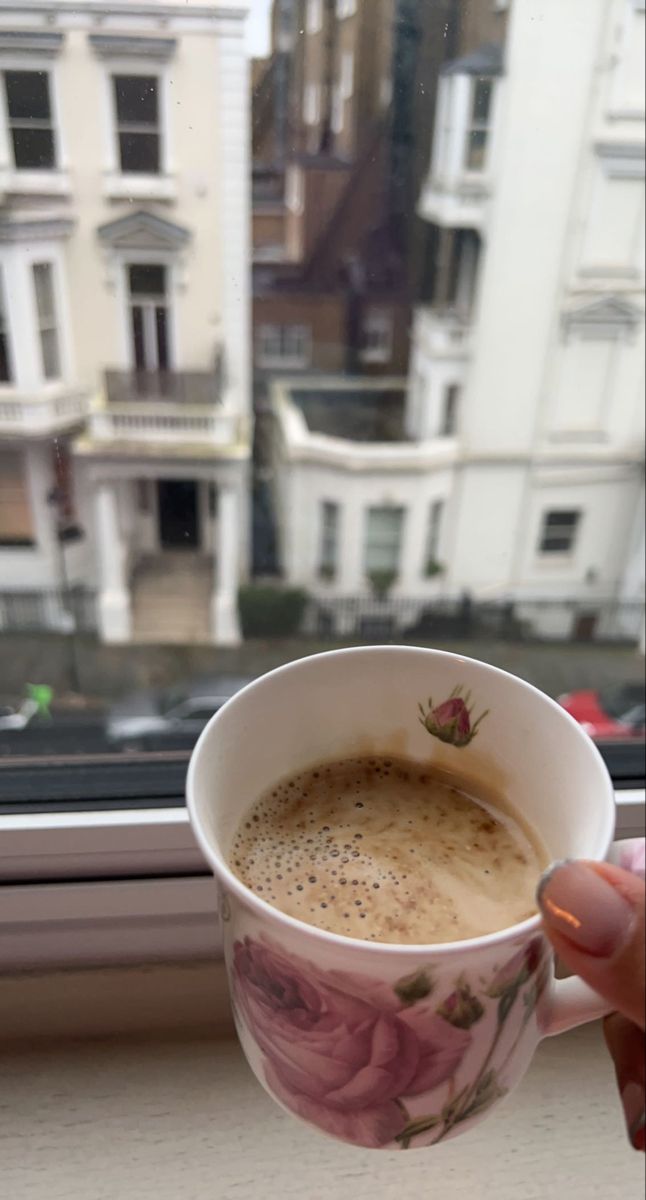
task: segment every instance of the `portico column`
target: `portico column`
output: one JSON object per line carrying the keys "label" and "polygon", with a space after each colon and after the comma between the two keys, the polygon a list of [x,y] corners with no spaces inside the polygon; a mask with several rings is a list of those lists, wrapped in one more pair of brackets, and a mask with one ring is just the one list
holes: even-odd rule
{"label": "portico column", "polygon": [[130,596],[125,573],[125,553],[118,519],[117,500],[115,485],[107,482],[101,482],[96,485],[94,496],[95,522],[99,577],[99,594],[98,607],[100,636],[104,642],[115,643],[129,642],[131,636],[131,615]]}
{"label": "portico column", "polygon": [[218,496],[215,571],[215,587],[212,600],[212,636],[215,644],[234,646],[240,644],[241,638],[238,616],[237,595],[239,579],[240,545],[241,534],[238,495],[232,486],[220,486]]}

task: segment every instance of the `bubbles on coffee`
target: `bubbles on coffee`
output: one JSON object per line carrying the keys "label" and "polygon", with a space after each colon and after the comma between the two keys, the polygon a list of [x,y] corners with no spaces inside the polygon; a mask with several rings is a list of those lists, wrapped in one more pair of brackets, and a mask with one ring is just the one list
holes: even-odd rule
{"label": "bubbles on coffee", "polygon": [[236,832],[230,857],[231,868],[251,891],[288,915],[335,933],[364,940],[415,944],[451,941],[495,931],[518,922],[534,912],[534,888],[547,858],[537,839],[521,825],[508,808],[497,810],[490,801],[475,797],[422,764],[401,759],[375,757],[321,764],[272,786],[254,804]]}

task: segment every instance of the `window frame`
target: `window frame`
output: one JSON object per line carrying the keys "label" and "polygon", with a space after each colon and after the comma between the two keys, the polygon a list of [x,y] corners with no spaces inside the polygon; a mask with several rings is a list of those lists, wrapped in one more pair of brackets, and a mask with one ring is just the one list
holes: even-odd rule
{"label": "window frame", "polygon": [[[171,808],[68,813],[0,815],[0,959],[7,970],[132,962],[169,961],[222,957],[222,942],[217,913],[217,886],[193,836],[185,806],[177,805]],[[645,795],[643,787],[616,791],[616,839],[610,858],[617,855],[617,841],[643,836]]]}
{"label": "window frame", "polygon": [[[103,193],[109,199],[174,201],[178,195],[173,150],[170,73],[171,65],[136,57],[130,58],[109,57],[101,62],[103,102],[102,106],[104,154],[104,170]],[[159,150],[159,173],[123,172],[121,166],[115,91],[113,82],[114,76],[156,77],[158,93]]]}
{"label": "window frame", "polygon": [[[34,260],[30,263],[36,336],[39,345],[42,379],[49,384],[60,383],[64,377],[64,372],[61,329],[61,318],[58,289],[56,276],[57,272],[55,262],[50,258]],[[52,312],[50,319],[44,325],[38,296],[37,271],[44,269],[49,272],[49,284]],[[56,368],[55,373],[48,373],[47,356],[43,335],[54,334],[53,343],[55,348]]]}
{"label": "window frame", "polygon": [[302,115],[304,124],[311,128],[317,127],[320,123],[321,117],[321,85],[319,81],[313,80],[306,80],[303,89],[303,94]]}
{"label": "window frame", "polygon": [[[443,390],[441,418],[439,432],[439,436],[443,438],[454,437],[458,436],[458,425],[457,414],[463,389],[460,383],[446,383]],[[453,419],[449,422],[449,414]]]}
{"label": "window frame", "polygon": [[0,342],[4,341],[4,350],[0,358],[0,362],[4,361],[7,369],[5,379],[0,374],[0,388],[7,387],[15,387],[15,377],[14,354],[12,331],[6,284],[6,275],[4,264],[0,262]]}
{"label": "window frame", "polygon": [[[475,75],[470,78],[468,115],[466,124],[463,154],[463,170],[466,175],[477,177],[486,176],[490,163],[491,146],[493,127],[493,117],[496,77],[492,75]],[[490,89],[486,120],[478,119],[475,110],[475,104],[478,86],[483,81],[487,82]],[[481,165],[473,166],[470,161],[471,145],[471,138],[474,133],[483,133],[485,137]]]}
{"label": "window frame", "polygon": [[42,169],[34,168],[24,169],[15,167],[12,143],[10,135],[5,82],[3,77],[0,81],[0,162],[6,165],[0,169],[0,187],[8,191],[28,195],[67,195],[70,190],[69,166],[65,133],[60,103],[58,65],[49,55],[36,51],[8,51],[0,51],[0,76],[7,71],[28,72],[33,71],[47,73],[49,81],[49,93],[51,116],[55,139],[56,165],[52,168]]}
{"label": "window frame", "polygon": [[[394,346],[394,315],[392,309],[376,305],[372,305],[365,310],[361,323],[361,338],[360,357],[362,362],[369,364],[384,364],[392,361]],[[381,340],[380,344],[366,345],[367,336],[376,333]]]}
{"label": "window frame", "polygon": [[[312,328],[303,322],[275,322],[263,322],[258,325],[255,343],[255,359],[257,366],[268,369],[275,368],[289,368],[294,369],[305,368],[311,365],[312,357]],[[303,349],[301,353],[284,354],[285,334],[288,330],[292,331],[301,330],[302,340]],[[263,344],[263,339],[268,339],[270,329],[277,335],[277,343],[281,343],[278,353],[268,350]]]}
{"label": "window frame", "polygon": [[423,567],[423,573],[426,578],[429,574],[429,569],[433,564],[439,566],[441,562],[440,551],[447,504],[445,497],[435,497],[431,500],[428,511],[426,539]]}
{"label": "window frame", "polygon": [[[163,173],[163,143],[164,139],[162,113],[161,92],[162,87],[159,74],[153,71],[142,74],[115,70],[111,74],[115,147],[118,168],[120,175],[152,176],[156,177]],[[120,79],[154,81],[155,89],[156,122],[153,126],[142,121],[123,124],[123,118],[120,122],[118,111],[118,88],[117,84]],[[157,138],[157,169],[142,171],[123,167],[123,150],[121,142],[122,137],[128,133]]]}
{"label": "window frame", "polygon": [[[551,508],[542,510],[540,522],[537,549],[537,553],[540,558],[550,560],[556,558],[572,558],[576,551],[584,516],[584,511],[581,507],[577,509]],[[572,516],[576,519],[571,523],[572,537],[570,544],[565,547],[547,548],[546,543],[550,537],[564,539],[564,534],[554,533],[554,522],[551,532],[549,528],[549,521],[552,516]]]}
{"label": "window frame", "polygon": [[[319,540],[317,574],[320,580],[334,581],[338,576],[339,568],[340,535],[341,523],[341,504],[335,500],[324,499],[319,501]],[[326,519],[332,515],[332,522]]]}
{"label": "window frame", "polygon": [[[365,512],[363,543],[363,568],[365,576],[369,579],[373,574],[382,572],[394,575],[396,580],[399,576],[401,569],[405,532],[405,526],[407,510],[404,504],[371,504],[366,507]],[[397,515],[399,519],[397,531],[397,542],[393,541],[394,552],[392,565],[372,565],[370,561],[370,553],[375,551],[375,539],[370,537],[371,531],[370,527],[376,513],[382,514]],[[386,541],[382,536],[380,544],[376,548],[383,551],[384,547],[388,548]]]}
{"label": "window frame", "polygon": [[311,35],[315,35],[321,32],[323,27],[323,0],[307,0],[305,19],[305,29],[307,34]]}
{"label": "window frame", "polygon": [[355,16],[357,12],[357,0],[336,0],[336,15],[338,20],[344,20]]}
{"label": "window frame", "polygon": [[[47,176],[59,169],[59,145],[53,89],[52,71],[50,67],[37,62],[20,66],[8,65],[3,62],[1,66],[4,115],[7,141],[11,156],[11,168],[21,179],[24,174],[36,173]],[[33,74],[45,76],[49,114],[48,119],[40,118],[11,118],[9,111],[9,101],[6,74]],[[45,166],[30,165],[21,166],[17,163],[13,131],[20,128],[49,130],[51,136],[52,164]]]}

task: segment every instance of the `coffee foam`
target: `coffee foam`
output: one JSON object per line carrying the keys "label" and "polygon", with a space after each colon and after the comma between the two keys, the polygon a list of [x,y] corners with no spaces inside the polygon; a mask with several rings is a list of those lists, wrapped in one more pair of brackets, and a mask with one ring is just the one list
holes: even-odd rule
{"label": "coffee foam", "polygon": [[548,858],[538,838],[525,828],[504,801],[497,804],[460,787],[457,781],[410,760],[374,756],[322,764],[284,780],[266,791],[251,808],[235,834],[229,865],[248,888],[270,904],[293,917],[323,929],[357,939],[406,944],[440,943],[486,934],[517,923],[535,912],[534,890]]}

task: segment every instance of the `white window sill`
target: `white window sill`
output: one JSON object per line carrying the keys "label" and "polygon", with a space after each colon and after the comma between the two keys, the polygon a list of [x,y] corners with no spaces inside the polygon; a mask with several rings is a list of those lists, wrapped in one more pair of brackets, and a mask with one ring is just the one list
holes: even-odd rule
{"label": "white window sill", "polygon": [[0,196],[5,195],[19,194],[48,196],[53,195],[68,195],[71,191],[70,171],[57,169],[47,170],[17,170],[11,167],[0,168]]}
{"label": "white window sill", "polygon": [[[0,961],[3,971],[220,958],[222,949],[217,914],[217,887],[196,845],[185,808],[101,812],[0,815],[0,878],[7,883],[0,887]],[[644,790],[617,791],[616,839],[644,836]]]}
{"label": "white window sill", "polygon": [[128,199],[174,201],[177,197],[177,183],[175,177],[170,175],[165,175],[112,172],[108,172],[104,175],[103,186],[103,192],[107,199]]}

